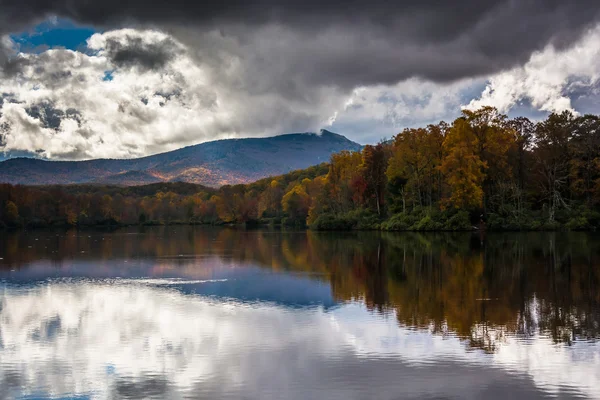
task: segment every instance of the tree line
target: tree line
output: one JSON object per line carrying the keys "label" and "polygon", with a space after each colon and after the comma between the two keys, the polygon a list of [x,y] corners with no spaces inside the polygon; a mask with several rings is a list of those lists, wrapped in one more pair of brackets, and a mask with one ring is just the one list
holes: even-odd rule
{"label": "tree line", "polygon": [[243,185],[229,185],[216,189],[181,183],[148,185],[136,188],[86,185],[35,187],[0,185],[0,219],[5,226],[128,224],[209,223],[268,223],[311,227],[318,229],[451,230],[463,230],[483,226],[489,229],[590,229],[600,225],[600,117],[593,115],[577,116],[568,111],[551,115],[537,123],[523,117],[510,119],[490,106],[475,111],[465,110],[451,123],[442,122],[421,128],[407,128],[388,141],[366,146],[359,152],[344,151],[332,155],[328,163]]}

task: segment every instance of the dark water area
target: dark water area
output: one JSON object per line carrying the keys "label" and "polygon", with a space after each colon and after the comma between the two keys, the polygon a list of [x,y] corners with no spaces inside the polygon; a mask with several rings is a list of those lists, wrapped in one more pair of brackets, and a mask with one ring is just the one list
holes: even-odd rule
{"label": "dark water area", "polygon": [[0,399],[147,399],[413,399],[600,398],[600,235],[592,233],[431,234],[364,232],[344,233],[292,232],[177,226],[98,231],[45,231],[0,233]]}

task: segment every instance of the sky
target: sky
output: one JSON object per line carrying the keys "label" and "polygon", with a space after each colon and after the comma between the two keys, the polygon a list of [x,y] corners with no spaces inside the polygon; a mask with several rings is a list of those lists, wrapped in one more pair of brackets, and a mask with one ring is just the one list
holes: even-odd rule
{"label": "sky", "polygon": [[405,128],[452,120],[464,109],[490,105],[511,116],[523,115],[537,120],[552,112],[599,113],[598,74],[600,70],[600,7],[595,0],[564,1],[552,0],[506,0],[441,2],[433,0],[412,1],[266,0],[190,4],[181,0],[154,0],[151,7],[140,0],[73,1],[5,0],[0,3],[0,157],[31,156],[60,160],[141,157],[215,139],[270,136],[284,133],[332,130],[364,145],[390,137]]}

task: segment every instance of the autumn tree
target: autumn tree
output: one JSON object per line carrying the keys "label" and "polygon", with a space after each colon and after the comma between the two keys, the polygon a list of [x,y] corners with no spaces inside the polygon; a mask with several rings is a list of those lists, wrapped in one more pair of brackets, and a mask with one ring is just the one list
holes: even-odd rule
{"label": "autumn tree", "polygon": [[283,190],[281,182],[275,179],[273,179],[262,193],[260,194],[257,207],[258,207],[258,217],[274,217],[279,215],[281,208],[281,202],[283,194]]}
{"label": "autumn tree", "polygon": [[600,202],[600,118],[594,115],[586,115],[575,119],[573,122],[572,137],[569,141],[570,159],[569,165],[570,171],[570,187],[574,195],[583,198],[587,206],[591,207],[593,203]]}
{"label": "autumn tree", "polygon": [[405,211],[407,201],[411,201],[413,205],[426,205],[431,206],[438,198],[440,187],[440,179],[439,166],[442,160],[442,154],[444,131],[445,126],[441,125],[431,125],[426,128],[406,129],[394,137],[391,156],[386,173],[389,184],[388,188],[397,192],[402,202],[402,210]]}
{"label": "autumn tree", "polygon": [[110,195],[106,194],[102,196],[102,214],[104,218],[105,219],[109,219],[113,217],[113,210],[112,205],[113,199]]}
{"label": "autumn tree", "polygon": [[507,124],[507,117],[499,113],[498,110],[492,107],[484,107],[477,110],[463,110],[463,117],[468,124],[471,134],[474,139],[474,144],[475,154],[481,162],[480,166],[483,177],[482,185],[483,193],[482,203],[484,214],[487,212],[488,204],[498,184],[506,181],[511,177],[508,160],[508,155],[511,148],[514,144],[515,137],[513,132]]}
{"label": "autumn tree", "polygon": [[213,195],[210,200],[214,203],[219,217],[222,221],[229,222],[235,221],[237,218],[237,214],[236,209],[233,203],[233,195],[229,196],[225,196]]}
{"label": "autumn tree", "polygon": [[[525,117],[518,117],[507,121],[506,127],[513,136],[513,145],[510,147],[508,155],[510,172],[508,179],[496,179],[496,196],[492,205],[495,210],[501,214],[506,211],[512,212],[516,217],[520,217],[525,211],[525,203],[527,199],[527,191],[530,187],[532,161],[531,152],[535,129],[535,124]],[[505,173],[502,178],[507,178]]]}
{"label": "autumn tree", "polygon": [[388,160],[388,153],[383,142],[375,146],[368,145],[363,148],[362,155],[362,161],[361,165],[362,175],[366,183],[365,193],[368,199],[370,199],[369,206],[375,210],[380,217],[383,213],[384,197],[384,193],[387,182],[386,172]]}
{"label": "autumn tree", "polygon": [[484,172],[485,165],[478,155],[477,140],[469,123],[465,118],[459,118],[453,124],[445,138],[443,143],[445,156],[441,166],[441,170],[445,177],[446,182],[450,189],[450,197],[445,200],[445,207],[450,205],[455,208],[468,210],[481,207],[483,199],[483,191],[482,186],[484,178]]}
{"label": "autumn tree", "polygon": [[566,111],[560,114],[553,113],[544,121],[537,124],[534,154],[536,165],[537,180],[541,190],[541,194],[548,207],[548,221],[552,223],[555,221],[556,211],[561,208],[569,208],[565,194],[568,187],[569,173],[569,142],[573,131],[574,117],[571,112]]}
{"label": "autumn tree", "polygon": [[310,225],[314,223],[318,217],[320,215],[325,212],[327,205],[327,191],[325,190],[327,183],[327,176],[321,176],[313,179],[307,187],[307,192],[310,197],[310,204],[307,221],[307,224]]}
{"label": "autumn tree", "polygon": [[258,219],[258,195],[255,191],[251,190],[246,192],[242,198],[240,198],[239,213],[238,222],[245,222],[254,221]]}
{"label": "autumn tree", "polygon": [[530,166],[528,154],[531,150],[532,145],[535,132],[535,124],[526,117],[518,117],[508,121],[507,126],[511,130],[514,137],[514,146],[511,153],[513,176],[515,177],[518,187],[522,189],[525,187],[527,172]]}
{"label": "autumn tree", "polygon": [[282,197],[282,204],[283,210],[294,223],[305,223],[307,218],[310,205],[310,198],[306,191],[306,188],[301,184],[297,184]]}
{"label": "autumn tree", "polygon": [[360,152],[342,151],[331,156],[329,170],[327,176],[326,190],[328,191],[329,208],[335,213],[345,213],[357,206],[361,206],[364,199],[367,184],[362,170],[363,166],[363,158]]}

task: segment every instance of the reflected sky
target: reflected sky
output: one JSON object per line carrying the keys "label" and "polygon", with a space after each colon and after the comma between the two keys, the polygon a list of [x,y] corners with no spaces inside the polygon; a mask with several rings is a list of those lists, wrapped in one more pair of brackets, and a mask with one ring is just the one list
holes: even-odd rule
{"label": "reflected sky", "polygon": [[[50,259],[41,251],[24,262],[20,252],[8,253],[5,239],[0,251],[0,398],[70,398],[111,399],[115,398],[336,399],[465,398],[600,398],[600,345],[594,338],[560,342],[540,329],[548,297],[538,294],[524,296],[526,304],[518,304],[516,309],[529,310],[527,336],[492,315],[470,325],[468,339],[449,324],[431,319],[429,324],[406,323],[406,304],[399,301],[391,287],[410,278],[399,278],[397,272],[386,273],[387,300],[379,307],[369,306],[368,293],[383,278],[376,273],[362,270],[366,261],[341,273],[299,259],[310,260],[309,251],[295,239],[286,243],[281,234],[266,236],[254,233],[249,243],[234,232],[222,247],[212,244],[216,232],[195,235],[196,250],[181,258],[178,253],[149,254],[136,235],[115,242],[110,254],[94,250],[84,253],[61,239],[55,248],[70,248],[60,259]],[[283,245],[293,250],[284,259],[267,265],[259,256],[241,257],[235,252],[243,244],[283,253]],[[338,239],[324,241],[331,253],[350,252]],[[473,347],[473,339],[482,337],[493,346]],[[18,241],[17,249],[24,251],[35,238]],[[355,281],[365,282],[361,289],[343,289]],[[182,250],[185,237],[177,236],[182,247],[168,250]],[[152,232],[148,235],[159,239],[163,233]],[[334,260],[326,261],[330,268],[337,268]],[[377,246],[392,246],[378,239]],[[304,268],[294,268],[295,263],[304,263]],[[385,271],[396,267],[386,264]],[[358,242],[371,240],[364,236]]]}
{"label": "reflected sky", "polygon": [[[185,261],[187,270],[172,270],[163,268],[162,264],[169,264],[169,259],[161,260],[158,264],[154,261],[144,260],[112,260],[104,263],[90,261],[70,262],[57,269],[56,265],[45,261],[32,263],[29,268],[0,273],[0,278],[5,283],[17,284],[23,286],[33,286],[43,284],[49,281],[58,282],[66,282],[76,285],[90,281],[90,277],[97,282],[108,284],[137,284],[173,287],[185,294],[194,294],[248,302],[271,302],[290,307],[304,307],[314,305],[320,305],[326,308],[333,307],[336,303],[332,296],[329,285],[325,282],[313,279],[310,275],[298,273],[288,274],[275,272],[250,264],[233,265],[218,258],[204,258],[198,263],[189,259]],[[194,266],[201,267],[194,272]]]}

